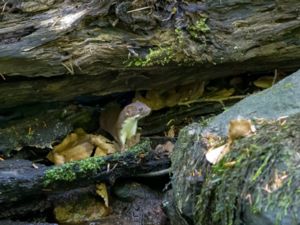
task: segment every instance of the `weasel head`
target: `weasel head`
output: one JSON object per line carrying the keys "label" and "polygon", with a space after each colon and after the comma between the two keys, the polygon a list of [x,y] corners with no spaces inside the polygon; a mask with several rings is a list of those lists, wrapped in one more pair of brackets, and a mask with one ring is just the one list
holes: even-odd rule
{"label": "weasel head", "polygon": [[118,128],[118,135],[117,140],[119,141],[122,151],[125,147],[125,145],[126,141],[133,137],[136,133],[137,132],[138,120],[145,117],[150,114],[151,110],[148,106],[141,102],[135,102],[126,106],[121,112],[119,116],[117,130]]}
{"label": "weasel head", "polygon": [[122,110],[124,114],[125,119],[130,118],[134,118],[138,120],[147,116],[151,113],[151,108],[149,107],[145,104],[141,102],[137,101],[137,102],[132,103],[128,105]]}

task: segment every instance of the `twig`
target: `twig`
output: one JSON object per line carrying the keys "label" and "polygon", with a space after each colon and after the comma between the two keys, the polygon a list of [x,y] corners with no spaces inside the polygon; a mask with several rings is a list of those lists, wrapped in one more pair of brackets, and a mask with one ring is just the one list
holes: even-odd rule
{"label": "twig", "polygon": [[8,2],[6,1],[3,6],[1,14],[3,14],[5,10],[6,6]]}
{"label": "twig", "polygon": [[127,11],[127,13],[131,13],[141,11],[147,9],[151,9],[152,7],[151,6],[147,6],[145,7],[139,8]]}
{"label": "twig", "polygon": [[1,73],[0,72],[0,77],[4,80],[6,80],[5,76]]}
{"label": "twig", "polygon": [[72,63],[70,63],[70,66],[69,66],[64,63],[61,64],[68,70],[71,75],[74,75],[74,69]]}
{"label": "twig", "polygon": [[218,102],[223,105],[224,105],[223,101],[230,100],[238,99],[242,99],[248,96],[246,95],[238,95],[236,96],[232,96],[220,98],[204,98],[196,100],[186,101],[188,102],[179,102],[178,105],[183,105],[188,106],[193,103],[210,102]]}
{"label": "twig", "polygon": [[278,77],[278,73],[277,69],[275,69],[274,74],[273,80],[272,83],[272,87],[276,82]]}

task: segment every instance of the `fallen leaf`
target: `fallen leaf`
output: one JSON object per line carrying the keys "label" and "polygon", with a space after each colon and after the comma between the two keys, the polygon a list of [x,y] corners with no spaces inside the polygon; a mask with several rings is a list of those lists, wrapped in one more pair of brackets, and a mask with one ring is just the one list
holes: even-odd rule
{"label": "fallen leaf", "polygon": [[200,82],[196,82],[189,84],[183,85],[169,89],[165,91],[161,91],[161,89],[155,89],[147,91],[145,97],[140,94],[141,93],[136,93],[135,97],[132,101],[140,101],[146,104],[153,110],[158,110],[167,107],[173,107],[177,105],[183,105],[187,103],[192,102],[198,99],[202,96],[204,92],[205,82],[201,81]]}
{"label": "fallen leaf", "polygon": [[104,183],[99,183],[101,184],[97,184],[96,187],[96,192],[99,196],[103,198],[105,205],[107,208],[109,205],[108,194],[106,184]]}
{"label": "fallen leaf", "polygon": [[162,144],[158,144],[155,149],[155,151],[161,153],[165,153],[169,154],[172,153],[175,145],[170,141],[165,142],[167,143]]}
{"label": "fallen leaf", "polygon": [[232,161],[224,163],[224,167],[230,168],[234,166],[236,163],[236,161]]}
{"label": "fallen leaf", "polygon": [[251,120],[243,119],[244,118],[239,118],[230,121],[229,124],[228,134],[229,140],[233,141],[241,137],[245,137],[250,135],[256,132],[256,128],[255,127],[252,123]]}
{"label": "fallen leaf", "polygon": [[206,153],[206,157],[207,161],[214,165],[220,161],[229,151],[230,150],[230,146],[227,144],[220,146],[216,148],[210,150]]}
{"label": "fallen leaf", "polygon": [[277,170],[275,170],[273,182],[271,186],[272,191],[275,191],[279,189],[284,183],[284,181],[287,177],[288,179],[288,176],[286,172],[285,171],[281,174],[279,174]]}
{"label": "fallen leaf", "polygon": [[274,77],[272,76],[262,76],[260,77],[252,83],[257,87],[265,89],[271,87],[273,82]]}
{"label": "fallen leaf", "polygon": [[217,100],[219,99],[222,100],[227,97],[229,97],[233,95],[235,91],[235,89],[233,88],[228,89],[224,88],[225,89],[222,89],[218,91],[216,91],[205,96],[203,97],[208,100],[210,99]]}
{"label": "fallen leaf", "polygon": [[167,132],[166,132],[165,136],[167,137],[174,138],[175,136],[175,127],[176,126],[172,125],[171,126]]}
{"label": "fallen leaf", "polygon": [[207,149],[211,149],[215,147],[215,146],[219,146],[221,144],[222,140],[223,139],[219,136],[212,133],[206,132],[208,133],[203,134],[203,136],[202,140],[206,143]]}
{"label": "fallen leaf", "polygon": [[[100,152],[105,153],[105,155],[112,154],[116,152],[116,146],[109,140],[103,136],[101,135],[90,135],[90,139],[91,143],[97,147],[96,152],[97,152],[98,149],[100,155]],[[95,154],[96,156],[97,154],[95,152]]]}
{"label": "fallen leaf", "polygon": [[82,129],[76,129],[74,132],[67,135],[65,139],[59,144],[55,146],[51,152],[47,156],[47,158],[56,165],[60,165],[71,161],[85,159],[91,156],[96,147],[95,156],[103,156],[114,153],[116,152],[116,148],[113,143],[106,138],[100,135],[96,135],[88,134]]}
{"label": "fallen leaf", "polygon": [[32,163],[32,167],[36,169],[40,168],[34,163]]}

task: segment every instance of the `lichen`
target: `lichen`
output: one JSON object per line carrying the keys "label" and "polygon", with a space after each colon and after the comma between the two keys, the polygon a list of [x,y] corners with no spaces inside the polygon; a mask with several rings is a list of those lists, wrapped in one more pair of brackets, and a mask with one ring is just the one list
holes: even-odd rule
{"label": "lichen", "polygon": [[[195,218],[196,224],[222,224],[226,225],[239,224],[242,210],[247,204],[253,213],[276,212],[276,222],[280,222],[282,218],[300,208],[300,196],[294,193],[299,193],[300,170],[296,168],[299,163],[299,158],[294,158],[300,151],[299,147],[300,129],[299,123],[300,119],[296,118],[284,125],[276,124],[266,125],[260,129],[255,136],[238,141],[234,146],[230,153],[219,163],[214,166],[207,177],[205,182],[199,195],[195,212]],[[235,164],[233,168],[227,166],[226,162],[231,162],[235,160]]]}

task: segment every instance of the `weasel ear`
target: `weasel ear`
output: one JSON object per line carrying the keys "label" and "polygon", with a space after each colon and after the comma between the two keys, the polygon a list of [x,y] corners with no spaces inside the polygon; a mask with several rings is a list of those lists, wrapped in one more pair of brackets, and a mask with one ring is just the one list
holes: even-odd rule
{"label": "weasel ear", "polygon": [[128,105],[125,110],[125,115],[129,117],[132,116],[132,113],[133,115],[136,109],[135,106],[129,105]]}

